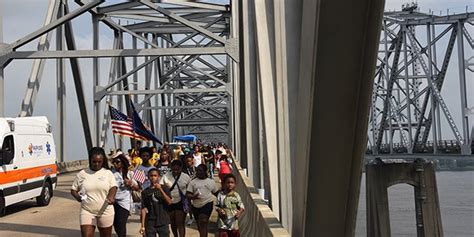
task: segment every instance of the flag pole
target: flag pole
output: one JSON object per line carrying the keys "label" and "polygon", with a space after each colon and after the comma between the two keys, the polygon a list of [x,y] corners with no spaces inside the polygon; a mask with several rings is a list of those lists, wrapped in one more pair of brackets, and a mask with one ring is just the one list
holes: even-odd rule
{"label": "flag pole", "polygon": [[115,150],[116,152],[117,150],[116,138],[115,134],[111,133],[113,134],[113,137]]}
{"label": "flag pole", "polygon": [[[112,114],[110,113],[111,109],[110,110],[111,106],[111,102],[112,101],[108,100],[106,102],[108,106],[109,110],[109,114],[111,121],[112,119]],[[116,136],[113,132],[112,132],[113,138],[114,143],[115,151],[117,151]],[[112,129],[111,127],[111,132],[112,130]]]}
{"label": "flag pole", "polygon": [[[134,150],[135,150],[135,147],[138,141],[138,139],[136,139],[136,135],[134,126],[135,126],[133,122],[133,101],[130,99],[129,100],[130,104],[126,106],[129,107],[129,113],[131,113],[127,115],[132,119],[131,123],[132,121],[133,136],[130,140],[130,145],[133,151]],[[128,94],[129,98],[131,98],[131,93],[129,90]],[[136,151],[134,152],[138,153],[138,151]]]}

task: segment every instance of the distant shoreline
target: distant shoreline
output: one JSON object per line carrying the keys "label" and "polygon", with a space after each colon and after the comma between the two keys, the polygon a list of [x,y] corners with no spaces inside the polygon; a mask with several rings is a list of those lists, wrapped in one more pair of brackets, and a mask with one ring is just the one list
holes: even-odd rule
{"label": "distant shoreline", "polygon": [[461,172],[466,171],[474,171],[474,167],[468,167],[464,168],[436,168],[437,173],[438,172],[447,171],[457,171]]}

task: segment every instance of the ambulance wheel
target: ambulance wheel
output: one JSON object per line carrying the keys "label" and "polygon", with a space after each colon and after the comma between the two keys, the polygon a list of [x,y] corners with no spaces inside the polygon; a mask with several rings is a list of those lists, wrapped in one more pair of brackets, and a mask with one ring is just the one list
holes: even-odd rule
{"label": "ambulance wheel", "polygon": [[42,190],[41,195],[36,198],[37,204],[40,206],[47,206],[49,203],[51,199],[52,195],[52,188],[50,183],[49,182],[45,182]]}
{"label": "ambulance wheel", "polygon": [[5,201],[4,197],[1,197],[0,195],[0,217],[5,216],[6,212]]}

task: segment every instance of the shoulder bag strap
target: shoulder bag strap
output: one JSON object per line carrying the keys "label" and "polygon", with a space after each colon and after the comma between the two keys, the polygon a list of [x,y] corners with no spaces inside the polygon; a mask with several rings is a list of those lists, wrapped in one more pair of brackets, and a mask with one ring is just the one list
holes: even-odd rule
{"label": "shoulder bag strap", "polygon": [[[179,175],[178,175],[177,179],[176,177],[174,182],[170,189],[170,193],[172,191],[177,184],[181,174]],[[179,186],[178,187],[179,189]]]}

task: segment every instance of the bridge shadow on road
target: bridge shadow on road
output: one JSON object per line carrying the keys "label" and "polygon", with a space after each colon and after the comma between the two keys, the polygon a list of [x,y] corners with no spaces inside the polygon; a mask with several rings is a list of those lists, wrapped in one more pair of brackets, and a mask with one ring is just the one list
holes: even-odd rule
{"label": "bridge shadow on road", "polygon": [[[0,223],[0,230],[3,231],[10,231],[18,233],[33,234],[49,236],[80,236],[81,234],[79,229],[75,230],[71,229],[62,228],[47,226],[41,226],[28,224],[28,225],[13,223]],[[22,236],[21,234],[18,236]],[[23,235],[26,236],[28,235]]]}
{"label": "bridge shadow on road", "polygon": [[[43,207],[37,206],[35,199],[28,200],[23,202],[12,205],[6,208],[7,215],[0,218],[0,236],[18,236],[22,237],[43,236],[80,236],[79,217],[80,204],[71,196],[70,191],[71,183],[75,176],[75,173],[69,173],[61,176],[57,187],[54,191],[54,195],[49,206]],[[127,228],[128,236],[139,236],[140,223],[139,216],[134,214],[129,217]],[[209,236],[213,236],[216,231],[217,214],[214,210],[210,218],[209,231]],[[186,237],[195,237],[199,236],[197,229],[196,222],[186,226]],[[96,236],[98,236],[98,232],[96,228]]]}
{"label": "bridge shadow on road", "polygon": [[[24,211],[34,207],[38,207],[34,198],[30,200],[27,200],[7,207],[6,210],[6,216]],[[54,190],[54,193],[53,198],[63,198],[75,201],[75,200],[69,192],[66,192],[58,190]],[[48,207],[43,207],[46,208]]]}
{"label": "bridge shadow on road", "polygon": [[54,195],[52,196],[57,197],[68,199],[71,200],[76,201],[69,192],[56,189],[55,191],[54,189]]}

